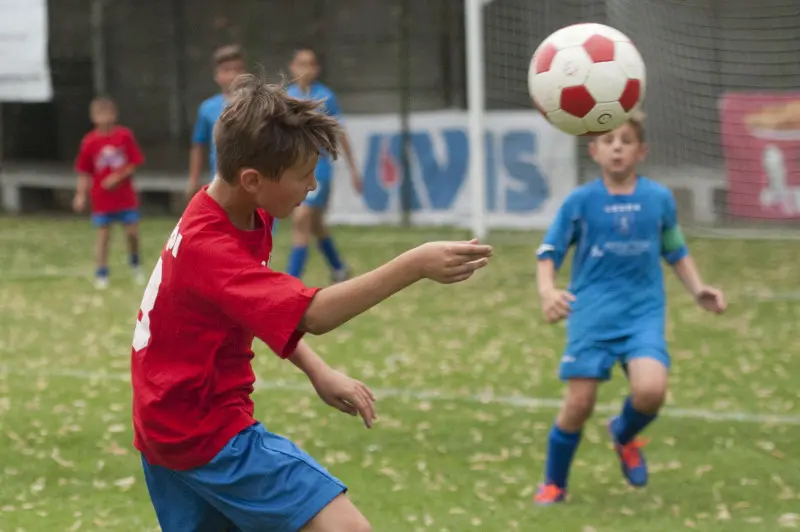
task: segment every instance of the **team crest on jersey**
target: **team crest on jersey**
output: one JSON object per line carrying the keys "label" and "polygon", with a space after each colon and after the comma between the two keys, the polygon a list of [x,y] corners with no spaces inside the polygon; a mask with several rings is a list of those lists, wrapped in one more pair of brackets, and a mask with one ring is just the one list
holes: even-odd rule
{"label": "team crest on jersey", "polygon": [[629,235],[631,231],[634,221],[633,213],[617,213],[615,216],[615,224],[620,235]]}
{"label": "team crest on jersey", "polygon": [[95,167],[99,170],[103,170],[107,169],[116,170],[123,167],[127,164],[127,158],[124,149],[111,145],[105,145],[100,151],[95,162]]}

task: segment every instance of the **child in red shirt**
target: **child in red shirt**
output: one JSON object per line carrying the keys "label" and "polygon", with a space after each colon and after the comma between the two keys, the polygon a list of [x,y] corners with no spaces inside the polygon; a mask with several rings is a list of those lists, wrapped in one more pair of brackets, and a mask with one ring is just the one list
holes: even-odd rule
{"label": "child in red shirt", "polygon": [[95,284],[100,289],[108,287],[108,251],[110,235],[110,226],[114,221],[123,224],[128,242],[129,262],[136,280],[142,284],[144,278],[139,268],[139,223],[138,199],[132,183],[132,178],[136,168],[144,162],[143,155],[131,130],[117,124],[117,109],[115,103],[107,97],[97,97],[90,103],[90,117],[95,128],[83,138],[75,164],[75,170],[78,174],[76,194],[73,201],[73,209],[78,213],[85,209],[88,197],[90,201],[92,222],[98,230],[95,248],[96,267]]}
{"label": "child in red shirt", "polygon": [[325,334],[423,278],[446,284],[464,281],[488,263],[492,247],[472,242],[432,242],[412,249],[370,272],[321,290],[304,286],[298,278],[270,269],[273,219],[287,217],[318,187],[314,172],[321,149],[336,157],[341,131],[335,119],[320,111],[321,102],[301,101],[288,97],[281,87],[267,85],[254,76],[238,77],[229,103],[214,126],[218,171],[212,183],[195,194],[164,246],[143,295],[133,337],[131,359],[135,446],[140,452],[147,488],[163,532],[238,530],[242,532],[371,532],[371,526],[346,495],[347,487],[291,441],[272,432],[254,418],[252,344],[255,337],[306,374],[322,401],[348,414],[360,415],[368,428],[375,421],[374,398],[367,386],[329,367],[302,339],[305,333]]}

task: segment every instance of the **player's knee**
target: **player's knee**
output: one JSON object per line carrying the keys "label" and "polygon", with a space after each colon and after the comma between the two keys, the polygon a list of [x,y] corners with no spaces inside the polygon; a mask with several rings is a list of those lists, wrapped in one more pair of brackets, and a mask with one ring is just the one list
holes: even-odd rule
{"label": "player's knee", "polygon": [[581,399],[567,401],[561,411],[559,427],[566,429],[580,429],[591,416],[594,408],[594,402],[582,397]]}
{"label": "player's knee", "polygon": [[[308,238],[311,232],[312,226],[310,213],[308,207],[302,206],[296,209],[292,217],[292,230],[293,240],[295,244],[307,244]],[[298,242],[298,240],[303,240],[303,242]]]}
{"label": "player's knee", "polygon": [[565,400],[558,418],[557,423],[560,428],[568,430],[579,430],[592,415],[596,400],[596,388],[593,386],[584,386],[571,384],[566,395]]}
{"label": "player's knee", "polygon": [[97,236],[97,243],[101,245],[107,245],[110,239],[110,227],[102,227],[98,229]]}
{"label": "player's knee", "polygon": [[341,532],[372,532],[373,528],[369,522],[363,515],[359,514],[358,516],[354,518],[352,522],[345,526],[341,528]]}
{"label": "player's knee", "polygon": [[311,232],[316,238],[321,239],[327,237],[328,235],[327,229],[323,221],[321,217],[315,217],[311,225]]}
{"label": "player's knee", "polygon": [[634,408],[640,412],[648,414],[655,414],[661,407],[664,403],[666,396],[666,387],[654,386],[648,387],[640,386],[632,390],[631,396]]}
{"label": "player's knee", "polygon": [[346,496],[342,495],[335,499],[321,511],[303,528],[301,532],[372,532],[372,526],[366,518],[352,503]]}

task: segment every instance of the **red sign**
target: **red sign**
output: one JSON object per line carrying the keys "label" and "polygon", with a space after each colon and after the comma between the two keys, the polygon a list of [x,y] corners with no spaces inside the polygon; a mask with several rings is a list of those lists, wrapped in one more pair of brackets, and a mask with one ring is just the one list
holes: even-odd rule
{"label": "red sign", "polygon": [[723,96],[720,103],[722,138],[728,187],[728,210],[734,216],[750,218],[779,219],[800,219],[800,92],[790,93],[731,93]]}

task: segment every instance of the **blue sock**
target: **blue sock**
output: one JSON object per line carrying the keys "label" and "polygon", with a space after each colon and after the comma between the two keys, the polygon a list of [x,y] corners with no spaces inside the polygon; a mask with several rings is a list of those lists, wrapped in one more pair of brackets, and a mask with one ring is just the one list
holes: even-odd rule
{"label": "blue sock", "polygon": [[107,278],[109,275],[109,269],[106,265],[102,267],[98,267],[96,270],[95,276],[98,278]]}
{"label": "blue sock", "polygon": [[616,418],[612,425],[612,430],[618,442],[623,445],[628,444],[638,434],[652,422],[658,416],[655,414],[645,414],[638,411],[634,408],[630,395],[626,399],[620,416]]}
{"label": "blue sock", "polygon": [[129,258],[129,262],[130,266],[134,268],[139,266],[140,263],[138,254],[130,254]]}
{"label": "blue sock", "polygon": [[308,252],[308,248],[305,246],[294,246],[291,251],[289,257],[287,273],[295,277],[300,278],[303,272]]}
{"label": "blue sock", "polygon": [[328,237],[319,240],[318,244],[320,249],[330,266],[332,270],[336,271],[344,269],[340,256],[332,239],[329,235]]}
{"label": "blue sock", "polygon": [[560,488],[565,489],[567,485],[567,481],[569,472],[573,458],[581,439],[581,432],[573,433],[567,433],[554,424],[549,434],[547,460],[545,474],[546,478],[546,482],[554,484]]}

